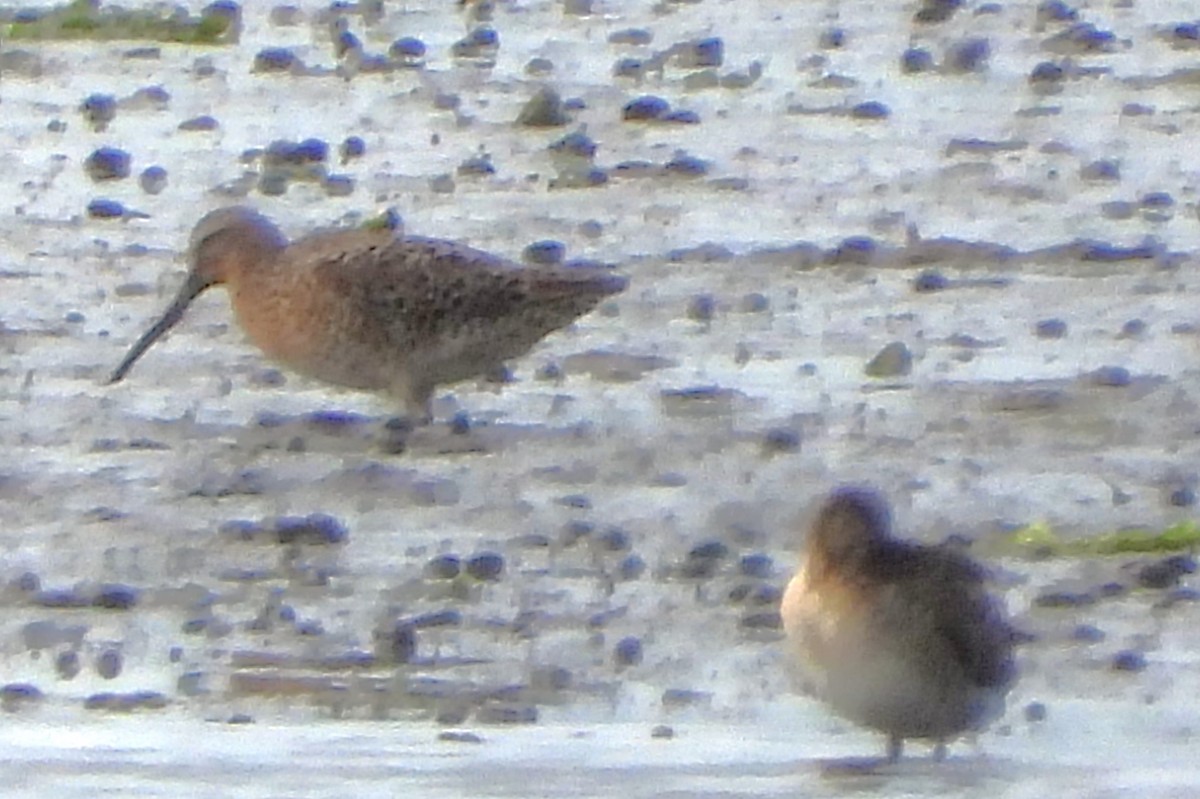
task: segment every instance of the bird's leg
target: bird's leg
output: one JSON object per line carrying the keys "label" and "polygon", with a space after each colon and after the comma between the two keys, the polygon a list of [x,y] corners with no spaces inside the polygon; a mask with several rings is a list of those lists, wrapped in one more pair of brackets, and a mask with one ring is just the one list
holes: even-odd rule
{"label": "bird's leg", "polygon": [[903,738],[894,734],[890,734],[888,739],[886,759],[888,763],[894,763],[898,761],[902,753],[903,745]]}

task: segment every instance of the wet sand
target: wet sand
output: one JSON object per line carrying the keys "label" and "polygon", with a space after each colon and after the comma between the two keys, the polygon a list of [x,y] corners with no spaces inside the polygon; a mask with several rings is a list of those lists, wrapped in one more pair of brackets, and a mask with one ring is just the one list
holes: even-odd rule
{"label": "wet sand", "polygon": [[[1183,796],[1198,780],[1189,755],[1199,718],[1193,575],[1160,589],[1141,586],[1139,557],[1025,560],[994,546],[1012,527],[1042,521],[1079,537],[1194,519],[1196,443],[1196,174],[1182,146],[1197,122],[1187,70],[1195,51],[1163,33],[1190,17],[1187,3],[1079,9],[1080,19],[1116,36],[1099,50],[1065,56],[1046,41],[1069,23],[1039,24],[1033,2],[962,8],[945,24],[914,26],[914,6],[717,3],[668,4],[664,13],[613,0],[578,18],[551,2],[499,2],[495,66],[454,61],[449,50],[467,31],[453,2],[393,4],[376,28],[350,20],[370,52],[408,34],[427,43],[426,70],[340,78],[324,25],[279,26],[255,10],[235,48],[162,47],[159,58],[127,58],[128,43],[41,45],[39,73],[5,72],[0,90],[0,174],[15,213],[0,216],[0,441],[10,456],[0,467],[2,683],[37,687],[6,692],[6,776],[26,797],[135,787],[147,795],[373,794],[419,785],[422,795],[560,795],[1033,794]],[[397,207],[409,233],[452,238],[515,259],[535,240],[562,240],[570,257],[610,262],[632,281],[627,291],[515,363],[507,386],[460,384],[434,397],[439,419],[466,410],[475,425],[463,436],[443,425],[417,431],[398,454],[383,425],[397,410],[385,398],[340,391],[275,370],[243,338],[222,295],[205,298],[119,389],[100,384],[180,282],[187,231],[204,210],[243,196],[291,234]],[[1023,648],[1008,714],[973,747],[958,742],[945,770],[920,759],[883,778],[830,778],[818,760],[881,754],[883,742],[791,692],[775,614],[809,502],[842,481],[871,481],[894,498],[898,529],[924,540],[971,536],[1014,616],[1038,640]],[[355,178],[348,198],[301,180],[280,197],[262,194],[243,151],[314,136],[335,147],[350,134],[364,137],[364,157],[329,169]],[[612,76],[614,62],[711,35],[724,39],[721,75],[763,67],[745,88],[710,88],[674,59],[637,81]],[[512,125],[540,83],[524,70],[534,56],[554,63],[547,81],[584,104],[568,126],[544,130]],[[609,180],[596,188],[550,188],[561,169],[547,147],[583,127]],[[956,43],[985,35],[992,53],[980,72],[902,74],[899,57],[913,43],[944,63]],[[125,102],[106,131],[92,131],[76,108],[93,91],[126,98],[153,84],[170,93],[165,107]],[[621,122],[621,106],[646,93],[698,114],[699,124]],[[291,45],[317,76],[251,73],[254,55],[267,45]],[[94,184],[82,165],[103,144],[131,153],[132,177]],[[893,341],[909,349],[912,368],[869,377],[867,363]],[[1030,84],[1031,70],[1051,59],[1067,69],[1056,94]],[[149,218],[89,219],[84,208],[103,196]],[[167,189],[146,195],[136,176],[152,163],[168,170]],[[220,121],[215,132],[179,132],[178,123],[207,113]],[[613,31],[648,29],[650,46],[607,43]],[[849,109],[872,100],[888,106],[887,119],[854,118]],[[459,172],[484,147],[495,173]],[[481,744],[437,741],[444,730],[476,733]],[[843,28],[842,47],[821,47],[821,31]]]}

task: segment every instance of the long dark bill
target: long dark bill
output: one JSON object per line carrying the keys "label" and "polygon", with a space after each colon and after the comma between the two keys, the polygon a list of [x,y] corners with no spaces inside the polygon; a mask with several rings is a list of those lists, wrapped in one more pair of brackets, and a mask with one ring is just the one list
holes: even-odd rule
{"label": "long dark bill", "polygon": [[108,383],[113,384],[121,381],[140,357],[162,336],[174,327],[181,319],[190,302],[212,284],[191,272],[171,304],[157,322],[140,337],[117,368],[113,372]]}

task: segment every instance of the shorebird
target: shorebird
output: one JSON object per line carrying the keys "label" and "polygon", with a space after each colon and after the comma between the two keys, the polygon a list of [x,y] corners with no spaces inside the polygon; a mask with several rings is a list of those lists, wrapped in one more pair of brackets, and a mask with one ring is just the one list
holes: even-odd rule
{"label": "shorebird", "polygon": [[947,740],[982,729],[1004,712],[1005,696],[1016,678],[1012,650],[1016,637],[999,602],[985,591],[983,569],[959,551],[945,546],[925,546],[892,538],[889,504],[878,492],[865,487],[847,486],[836,489],[819,509],[805,544],[805,557],[782,597],[781,614],[790,650],[814,694],[844,718],[888,734],[887,762],[899,760],[905,738],[934,740],[934,758],[943,759]]}
{"label": "shorebird", "polygon": [[264,216],[246,207],[227,207],[210,212],[199,221],[191,234],[186,281],[160,319],[137,340],[109,380],[118,383],[147,349],[180,321],[190,302],[209,287],[224,284],[230,292],[234,313],[250,340],[270,358],[299,373],[348,388],[388,392],[402,403],[411,422],[430,421],[430,400],[436,386],[492,373],[506,360],[522,355],[543,337],[589,311],[605,297],[623,291],[627,280],[600,267],[524,268],[498,257],[449,240],[397,236],[390,229],[322,230],[289,244],[278,228]]}

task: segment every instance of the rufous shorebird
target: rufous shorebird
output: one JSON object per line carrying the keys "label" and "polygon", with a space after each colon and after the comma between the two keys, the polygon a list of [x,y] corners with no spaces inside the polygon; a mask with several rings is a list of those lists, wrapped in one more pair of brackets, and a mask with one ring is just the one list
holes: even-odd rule
{"label": "rufous shorebird", "polygon": [[944,757],[946,742],[961,734],[981,730],[1004,712],[1006,695],[1016,678],[1013,649],[1016,638],[1000,603],[986,592],[984,570],[956,548],[911,543],[893,538],[889,504],[877,491],[859,485],[836,488],[820,507],[805,542],[803,560],[782,596],[781,613],[788,646],[810,691],[845,718],[888,735],[887,761],[898,760],[905,738],[933,740],[937,759]]}
{"label": "rufous shorebird", "polygon": [[387,392],[403,404],[411,421],[426,422],[431,418],[430,401],[435,387],[495,372],[507,360],[523,354],[549,333],[568,324],[626,286],[626,280],[602,267],[522,267],[496,256],[447,240],[397,236],[389,229],[322,230],[289,244],[275,224],[247,207],[227,207],[208,213],[192,231],[188,256],[190,268],[182,288],[160,319],[139,338],[109,380],[119,382],[148,348],[179,322],[190,302],[209,287],[223,284],[228,288],[236,318],[251,341],[271,359],[299,373],[348,388]]}

